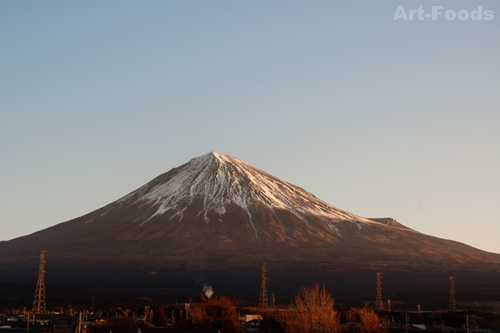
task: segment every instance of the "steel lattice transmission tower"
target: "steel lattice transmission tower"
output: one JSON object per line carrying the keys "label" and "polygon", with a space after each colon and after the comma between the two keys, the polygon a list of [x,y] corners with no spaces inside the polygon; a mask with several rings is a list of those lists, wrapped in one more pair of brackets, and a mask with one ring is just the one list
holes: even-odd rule
{"label": "steel lattice transmission tower", "polygon": [[449,310],[453,312],[456,311],[455,297],[454,282],[454,277],[449,277],[450,281],[450,293]]}
{"label": "steel lattice transmission tower", "polygon": [[47,250],[41,250],[37,252],[40,256],[38,275],[38,279],[36,289],[33,305],[33,311],[45,313],[46,312],[45,289],[44,276],[46,272],[45,269],[45,264],[47,263],[45,260],[45,255],[47,252]]}
{"label": "steel lattice transmission tower", "polygon": [[376,311],[383,311],[383,306],[384,308],[382,297],[382,289],[381,284],[382,286],[381,277],[381,273],[379,272],[377,272],[377,292],[375,308]]}
{"label": "steel lattice transmission tower", "polygon": [[267,262],[262,262],[261,264],[262,268],[261,285],[259,301],[259,307],[262,308],[268,308],[269,306],[267,292],[266,282],[268,279],[266,276],[266,272],[267,272],[266,268]]}

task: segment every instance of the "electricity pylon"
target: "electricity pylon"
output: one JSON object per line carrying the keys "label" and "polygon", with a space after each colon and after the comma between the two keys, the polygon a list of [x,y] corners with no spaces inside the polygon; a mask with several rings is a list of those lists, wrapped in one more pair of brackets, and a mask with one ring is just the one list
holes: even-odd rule
{"label": "electricity pylon", "polygon": [[450,277],[450,293],[449,310],[452,312],[456,311],[455,296],[454,298],[455,293],[454,286],[454,277]]}
{"label": "electricity pylon", "polygon": [[268,279],[266,276],[266,272],[267,272],[266,268],[267,262],[263,262],[261,263],[262,267],[261,286],[260,292],[259,303],[259,307],[262,308],[268,308],[269,306],[267,292],[266,282]]}
{"label": "electricity pylon", "polygon": [[32,309],[38,313],[46,313],[46,302],[45,289],[44,276],[46,272],[45,269],[45,264],[47,263],[45,260],[45,255],[47,252],[47,250],[39,250],[38,253],[40,256],[37,285]]}
{"label": "electricity pylon", "polygon": [[382,286],[381,277],[381,273],[379,272],[377,272],[377,292],[375,310],[378,311],[383,311],[383,307],[382,293],[382,289],[381,284]]}

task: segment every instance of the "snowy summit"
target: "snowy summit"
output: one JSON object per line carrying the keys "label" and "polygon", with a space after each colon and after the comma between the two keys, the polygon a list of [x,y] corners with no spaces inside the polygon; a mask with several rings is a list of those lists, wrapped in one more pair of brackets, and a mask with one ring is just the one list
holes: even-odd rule
{"label": "snowy summit", "polygon": [[137,202],[153,205],[155,210],[149,218],[141,223],[147,223],[150,219],[171,212],[169,220],[177,220],[181,225],[184,221],[184,213],[196,200],[202,202],[197,215],[202,217],[206,223],[213,222],[214,216],[218,222],[223,222],[228,206],[235,205],[239,207],[246,213],[257,238],[258,232],[253,220],[253,208],[264,205],[270,209],[277,221],[282,223],[276,211],[286,210],[298,218],[304,220],[305,216],[314,215],[322,220],[328,228],[338,233],[335,223],[341,221],[349,221],[359,223],[374,223],[373,221],[357,216],[336,208],[320,200],[310,193],[297,186],[293,185],[255,168],[241,160],[232,156],[211,152],[205,155],[194,158],[187,163],[159,177],[123,198],[118,202],[125,203]]}

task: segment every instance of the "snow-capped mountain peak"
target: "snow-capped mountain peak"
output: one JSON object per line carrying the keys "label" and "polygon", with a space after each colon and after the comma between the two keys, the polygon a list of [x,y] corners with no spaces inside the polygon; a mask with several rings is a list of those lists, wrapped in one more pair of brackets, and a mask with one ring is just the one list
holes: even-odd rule
{"label": "snow-capped mountain peak", "polygon": [[120,200],[122,202],[138,201],[142,204],[150,204],[154,206],[155,210],[150,217],[140,223],[144,224],[155,217],[170,212],[169,220],[176,220],[184,224],[184,214],[195,201],[201,201],[202,205],[197,216],[203,216],[204,222],[209,223],[213,221],[213,215],[217,216],[216,221],[223,222],[229,205],[237,205],[246,213],[257,238],[258,232],[252,213],[256,205],[267,206],[273,213],[277,221],[281,222],[279,216],[278,211],[286,210],[300,219],[305,220],[305,216],[313,215],[321,219],[330,229],[338,234],[338,230],[334,224],[339,221],[350,221],[358,223],[374,223],[373,221],[354,215],[336,208],[320,200],[310,193],[301,188],[281,180],[256,168],[233,156],[212,152],[192,159],[187,163],[164,174]]}

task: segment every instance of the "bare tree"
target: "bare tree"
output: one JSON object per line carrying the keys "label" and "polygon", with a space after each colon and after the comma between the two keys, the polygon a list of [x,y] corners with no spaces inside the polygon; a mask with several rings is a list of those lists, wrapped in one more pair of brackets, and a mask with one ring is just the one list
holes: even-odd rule
{"label": "bare tree", "polygon": [[382,333],[386,331],[385,328],[380,325],[380,320],[379,316],[375,313],[376,312],[367,305],[366,303],[363,307],[359,308],[351,308],[350,312],[354,315],[353,316],[358,324],[358,331],[361,333]]}
{"label": "bare tree", "polygon": [[221,296],[213,296],[208,299],[203,293],[201,296],[201,302],[196,302],[191,300],[189,311],[189,315],[195,322],[189,325],[185,324],[182,328],[192,329],[215,330],[215,329],[220,330],[225,333],[228,332],[238,333],[244,331],[239,322],[237,316],[236,300]]}
{"label": "bare tree", "polygon": [[315,333],[327,333],[334,332],[340,327],[340,318],[338,313],[334,308],[334,298],[326,290],[324,285],[316,283],[313,287],[302,287],[299,293],[294,300],[295,315],[296,319],[295,321],[288,321],[288,329],[292,332]]}

